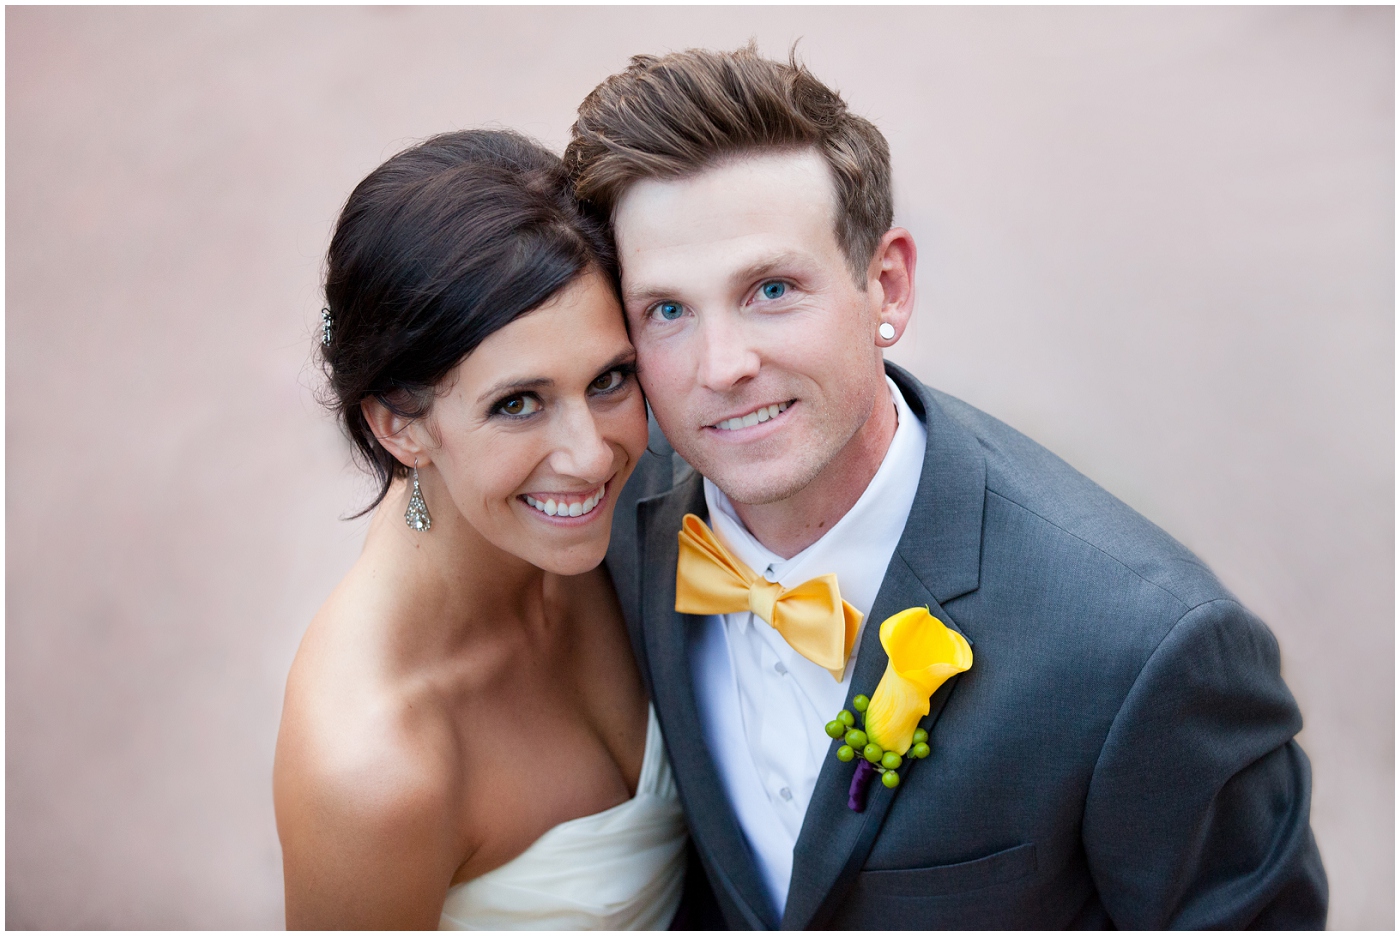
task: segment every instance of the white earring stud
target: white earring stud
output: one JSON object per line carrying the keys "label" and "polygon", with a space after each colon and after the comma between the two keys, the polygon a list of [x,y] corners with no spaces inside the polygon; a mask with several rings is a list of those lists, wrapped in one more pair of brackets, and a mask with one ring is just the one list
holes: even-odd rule
{"label": "white earring stud", "polygon": [[882,322],[878,329],[879,336],[884,340],[892,340],[895,336],[895,329],[893,325],[887,322]]}

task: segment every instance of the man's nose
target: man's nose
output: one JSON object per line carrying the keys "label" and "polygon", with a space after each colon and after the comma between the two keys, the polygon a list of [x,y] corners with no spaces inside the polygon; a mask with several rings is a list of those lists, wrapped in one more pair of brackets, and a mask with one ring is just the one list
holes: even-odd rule
{"label": "man's nose", "polygon": [[700,343],[697,373],[697,381],[703,388],[724,393],[743,380],[754,377],[759,371],[760,358],[741,322],[733,315],[720,314],[708,316],[701,322],[698,337]]}

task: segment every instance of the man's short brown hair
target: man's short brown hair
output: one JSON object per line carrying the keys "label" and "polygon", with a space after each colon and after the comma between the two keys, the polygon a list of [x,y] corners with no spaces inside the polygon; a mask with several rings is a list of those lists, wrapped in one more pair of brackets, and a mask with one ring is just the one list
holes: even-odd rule
{"label": "man's short brown hair", "polygon": [[788,63],[764,59],[752,44],[732,52],[689,50],[662,56],[636,55],[626,70],[605,80],[582,102],[564,158],[578,197],[608,218],[630,183],[646,178],[678,179],[712,166],[728,156],[772,149],[814,147],[831,169],[836,194],[835,234],[858,284],[864,288],[867,268],[879,243],[893,222],[889,145],[871,122],[850,112],[840,95],[816,79],[791,53]]}

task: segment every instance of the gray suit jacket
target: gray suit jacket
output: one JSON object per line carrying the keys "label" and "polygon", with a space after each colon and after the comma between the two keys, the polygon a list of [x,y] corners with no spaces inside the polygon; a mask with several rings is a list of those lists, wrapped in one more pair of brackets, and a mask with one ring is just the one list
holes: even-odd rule
{"label": "gray suit jacket", "polygon": [[[798,840],[787,905],[776,919],[703,737],[686,649],[692,618],[674,612],[677,535],[685,512],[706,516],[701,478],[672,451],[658,431],[621,497],[607,560],[666,739],[695,844],[725,918],[734,928],[1099,928],[1322,927],[1328,888],[1309,823],[1310,767],[1295,740],[1302,718],[1280,674],[1279,648],[1270,632],[1184,547],[1043,448],[1000,422],[886,365],[927,428],[927,451],[916,500],[869,617],[873,624],[907,607],[925,605],[973,645],[975,666],[937,691],[922,726],[929,731],[932,756],[910,763],[897,790],[874,784],[864,813],[846,808],[852,765],[826,759]],[[872,692],[887,663],[874,625],[865,627],[851,692]]]}

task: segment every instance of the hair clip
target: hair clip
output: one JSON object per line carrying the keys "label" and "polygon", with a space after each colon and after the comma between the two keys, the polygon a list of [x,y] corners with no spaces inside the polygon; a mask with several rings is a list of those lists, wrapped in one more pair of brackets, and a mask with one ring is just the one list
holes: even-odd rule
{"label": "hair clip", "polygon": [[321,342],[324,347],[328,347],[331,343],[332,331],[332,321],[330,311],[328,307],[324,307],[321,311],[322,327],[322,335]]}

